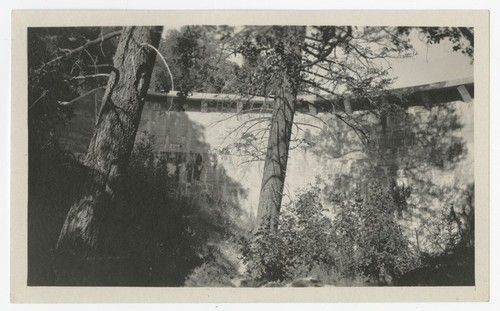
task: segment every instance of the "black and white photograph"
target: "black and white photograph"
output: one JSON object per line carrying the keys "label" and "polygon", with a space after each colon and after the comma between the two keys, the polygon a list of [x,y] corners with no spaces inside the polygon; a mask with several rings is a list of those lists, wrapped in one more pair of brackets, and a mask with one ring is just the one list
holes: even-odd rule
{"label": "black and white photograph", "polygon": [[478,176],[475,127],[477,80],[477,29],[468,23],[443,25],[387,22],[387,26],[355,18],[351,24],[334,22],[254,23],[210,23],[187,19],[180,23],[153,24],[145,19],[145,24],[26,26],[26,67],[15,69],[26,72],[25,123],[27,127],[27,186],[26,215],[26,287],[107,287],[298,288],[365,288],[474,287],[478,286],[477,209],[489,206],[476,206]]}

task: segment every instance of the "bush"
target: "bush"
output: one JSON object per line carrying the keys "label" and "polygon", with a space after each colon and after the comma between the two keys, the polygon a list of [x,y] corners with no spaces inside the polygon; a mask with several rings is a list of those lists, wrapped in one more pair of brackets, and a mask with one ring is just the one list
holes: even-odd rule
{"label": "bush", "polygon": [[317,264],[332,264],[334,259],[332,249],[333,240],[331,222],[323,213],[324,209],[320,201],[319,188],[312,188],[299,194],[299,199],[293,204],[286,206],[280,215],[278,232],[270,231],[269,221],[265,221],[252,239],[243,241],[242,253],[244,261],[251,277],[262,282],[284,282],[299,277],[307,276]]}
{"label": "bush", "polygon": [[325,284],[346,285],[357,285],[369,283],[389,284],[392,279],[410,269],[415,263],[415,257],[410,251],[407,240],[403,235],[397,220],[400,202],[395,202],[393,189],[371,188],[365,198],[357,195],[354,199],[339,201],[330,214],[321,201],[320,188],[313,187],[299,194],[297,201],[286,206],[281,213],[277,232],[271,232],[268,220],[262,225],[254,236],[242,242],[242,254],[249,276],[260,282],[288,282],[295,279],[311,276]]}
{"label": "bush", "polygon": [[474,196],[474,184],[469,184],[456,204],[448,204],[442,207],[441,212],[441,217],[431,222],[429,227],[430,237],[430,242],[433,246],[431,252],[435,254],[450,252],[458,248],[474,248],[474,223],[475,219]]}
{"label": "bush", "polygon": [[461,198],[462,202],[445,205],[442,209],[440,217],[430,223],[427,227],[429,234],[428,238],[431,243],[431,247],[421,254],[420,262],[420,266],[403,275],[395,281],[396,285],[405,286],[475,286],[475,274],[474,221],[475,217],[474,204],[474,185],[471,183],[463,193]]}
{"label": "bush", "polygon": [[393,191],[373,186],[363,200],[358,194],[354,200],[344,201],[334,209],[334,219],[333,224],[336,231],[337,243],[339,254],[339,270],[345,277],[365,276],[371,283],[388,284],[396,277],[412,268],[416,263],[416,257],[409,248],[408,241],[404,235],[398,223],[399,205],[394,199]]}

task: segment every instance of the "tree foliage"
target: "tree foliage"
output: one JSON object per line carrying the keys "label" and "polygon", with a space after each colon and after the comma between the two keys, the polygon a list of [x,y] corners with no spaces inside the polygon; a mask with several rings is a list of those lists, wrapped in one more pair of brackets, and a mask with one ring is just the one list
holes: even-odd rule
{"label": "tree foliage", "polygon": [[398,27],[398,33],[408,35],[412,29],[416,29],[420,34],[421,39],[428,44],[438,44],[442,41],[447,40],[451,42],[453,51],[460,52],[473,60],[474,54],[474,28],[470,27]]}
{"label": "tree foliage", "polygon": [[[184,26],[179,29],[171,29],[167,31],[166,36],[161,42],[160,51],[169,65],[174,81],[175,91],[179,91],[181,96],[186,96],[193,92],[209,92],[214,93],[227,92],[234,92],[233,83],[239,70],[238,65],[230,60],[231,53],[226,46],[233,28],[226,26],[196,26]],[[153,77],[152,88],[158,91],[168,91],[172,90],[171,80],[161,61],[157,60]]]}

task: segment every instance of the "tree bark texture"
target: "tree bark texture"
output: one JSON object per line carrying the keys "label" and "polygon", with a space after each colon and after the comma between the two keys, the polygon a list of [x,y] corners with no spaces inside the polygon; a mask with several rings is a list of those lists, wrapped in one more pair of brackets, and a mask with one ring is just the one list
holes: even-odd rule
{"label": "tree bark texture", "polygon": [[258,230],[260,226],[267,222],[271,231],[276,232],[278,228],[278,219],[281,207],[285,180],[288,156],[297,96],[300,84],[301,65],[302,55],[302,45],[304,41],[305,33],[305,27],[301,26],[292,27],[283,27],[283,35],[276,48],[283,62],[283,69],[281,73],[281,78],[277,92],[272,118],[266,154],[257,215],[257,221],[254,228],[254,233]]}
{"label": "tree bark texture", "polygon": [[103,220],[112,216],[112,207],[119,185],[120,177],[127,166],[133,147],[153,68],[155,62],[156,52],[147,45],[158,47],[161,34],[162,27],[124,27],[117,48],[113,61],[115,67],[110,75],[93,136],[90,143],[84,163],[89,172],[87,180],[82,182],[81,189],[70,208],[62,228],[57,244],[58,250],[69,251],[73,253],[88,252],[96,249],[101,238]]}

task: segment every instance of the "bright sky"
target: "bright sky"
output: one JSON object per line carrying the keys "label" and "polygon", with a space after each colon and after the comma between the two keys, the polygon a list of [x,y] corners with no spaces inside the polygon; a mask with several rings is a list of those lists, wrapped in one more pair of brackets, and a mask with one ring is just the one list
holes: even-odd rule
{"label": "bright sky", "polygon": [[451,43],[447,40],[443,41],[438,45],[427,45],[419,39],[415,34],[410,37],[411,42],[418,54],[411,58],[390,61],[393,68],[393,74],[399,78],[392,87],[402,87],[425,84],[442,81],[459,79],[473,76],[473,66],[469,57],[459,52],[453,52]]}

